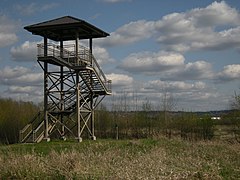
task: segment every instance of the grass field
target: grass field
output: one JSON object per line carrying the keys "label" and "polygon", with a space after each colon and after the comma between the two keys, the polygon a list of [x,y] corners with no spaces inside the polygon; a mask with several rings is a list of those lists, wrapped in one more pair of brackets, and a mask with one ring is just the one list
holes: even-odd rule
{"label": "grass field", "polygon": [[0,179],[240,179],[240,144],[230,144],[222,142],[213,141],[203,142],[195,142],[193,143],[176,139],[167,139],[162,137],[155,139],[123,140],[108,140],[86,141],[81,143],[71,142],[63,142],[55,141],[49,143],[45,142],[37,144],[28,144],[0,145]]}

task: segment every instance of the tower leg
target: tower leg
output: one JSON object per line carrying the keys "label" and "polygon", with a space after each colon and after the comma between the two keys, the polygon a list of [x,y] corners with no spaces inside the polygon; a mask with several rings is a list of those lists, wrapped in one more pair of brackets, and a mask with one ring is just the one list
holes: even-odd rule
{"label": "tower leg", "polygon": [[80,88],[79,77],[79,73],[77,70],[76,75],[76,101],[77,105],[76,103],[77,123],[77,138],[78,142],[82,142],[81,133],[81,123],[80,108]]}
{"label": "tower leg", "polygon": [[95,128],[94,119],[94,105],[93,100],[94,96],[93,98],[93,92],[91,95],[91,103],[90,101],[91,105],[90,103],[91,107],[91,115],[90,124],[91,128],[92,140],[96,140],[95,131],[94,133],[95,129],[94,126]]}
{"label": "tower leg", "polygon": [[[48,122],[48,63],[46,62],[44,62],[44,125],[45,127],[44,138],[46,141],[50,141],[50,139],[48,133],[48,125],[49,127]],[[47,49],[47,45],[48,41],[47,37],[44,37],[44,55],[46,58],[48,54]]]}
{"label": "tower leg", "polygon": [[[61,108],[60,106],[62,113],[61,111],[60,120],[62,124],[61,127],[61,136],[62,140],[66,141],[64,140],[66,140],[65,133],[64,121],[63,114],[62,114],[64,110],[64,93],[63,91],[64,87],[63,80],[64,82],[63,70],[63,66],[60,66],[60,74],[61,72],[60,79],[60,104]],[[61,48],[62,50],[62,46],[63,46],[61,42]],[[62,57],[62,52],[61,55]]]}
{"label": "tower leg", "polygon": [[48,95],[47,90],[48,92],[47,88],[48,90],[48,82],[47,77],[48,79],[47,75],[48,77],[48,65],[45,61],[44,64],[44,126],[45,126],[44,130],[45,128],[44,133],[44,140],[48,141],[46,142],[50,141],[49,135],[48,132],[48,125],[49,127],[48,120]]}

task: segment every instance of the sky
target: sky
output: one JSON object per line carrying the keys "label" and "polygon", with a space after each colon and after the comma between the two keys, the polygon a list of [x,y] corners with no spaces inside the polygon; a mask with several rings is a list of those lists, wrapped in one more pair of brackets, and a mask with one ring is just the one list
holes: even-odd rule
{"label": "sky", "polygon": [[39,1],[21,0],[0,0],[0,98],[11,98],[23,101],[32,101],[38,103],[43,101],[43,73],[37,62],[37,44],[42,42],[42,38],[25,31],[23,27],[29,25],[65,16],[72,16],[84,20],[109,33],[110,37],[93,40],[93,53],[107,77],[112,80],[112,96],[104,99],[106,106],[110,108],[116,102],[124,102],[129,108],[140,107],[148,102],[154,110],[161,109],[164,97],[168,97],[170,101],[174,102],[173,110],[196,111],[205,111],[229,109],[235,92],[239,94],[240,80],[240,1],[236,0],[215,1],[207,0],[106,0],[43,0]]}

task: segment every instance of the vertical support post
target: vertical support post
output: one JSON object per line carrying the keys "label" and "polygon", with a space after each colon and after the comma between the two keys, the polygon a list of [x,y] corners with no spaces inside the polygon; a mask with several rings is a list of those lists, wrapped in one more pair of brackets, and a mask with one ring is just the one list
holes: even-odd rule
{"label": "vertical support post", "polygon": [[[45,129],[44,138],[46,141],[50,141],[49,135],[48,132],[48,63],[46,62],[44,62],[44,121]],[[47,49],[48,51],[47,41],[48,41],[46,36],[45,38],[44,36],[44,56],[45,58],[48,54]]]}
{"label": "vertical support post", "polygon": [[63,66],[60,66],[60,74],[61,72],[60,77],[60,103],[61,101],[60,106],[62,107],[60,107],[62,112],[61,113],[60,118],[61,118],[60,120],[62,124],[61,127],[61,135],[63,140],[65,140],[64,133],[65,135],[65,128],[63,124],[64,124],[63,114],[64,108],[64,91],[63,93],[64,85],[63,83],[64,79],[63,70]]}
{"label": "vertical support post", "polygon": [[[78,142],[82,142],[81,133],[81,124],[80,107],[80,87],[79,74],[79,70],[77,70],[76,73],[76,102],[77,124],[77,134],[78,132],[77,136]],[[79,66],[78,54],[79,38],[77,31],[76,34],[75,45],[75,49],[76,61]]]}
{"label": "vertical support post", "polygon": [[93,51],[92,46],[92,38],[90,38],[89,41],[89,45],[90,53],[91,61],[91,65],[93,65],[92,56],[92,49]]}
{"label": "vertical support post", "polygon": [[63,41],[61,39],[60,44],[60,57],[63,58]]}
{"label": "vertical support post", "polygon": [[[94,126],[95,126],[94,123],[94,103],[93,101],[94,97],[94,93],[91,89],[91,96],[90,94],[91,98],[90,96],[91,99],[90,100],[91,114],[90,124],[91,130],[92,139],[95,140],[96,140],[95,134],[94,131],[95,131]],[[89,39],[90,58],[91,56],[91,66],[93,66],[93,62],[92,53],[93,50],[92,45],[92,38]],[[92,85],[93,87],[93,80],[92,73],[90,73],[91,78],[90,76],[91,87]],[[93,88],[94,87],[90,88],[93,89]]]}
{"label": "vertical support post", "polygon": [[76,111],[77,115],[77,138],[78,142],[82,142],[81,133],[81,124],[80,109],[80,90],[79,75],[79,71],[76,71],[76,109],[77,113]]}
{"label": "vertical support post", "polygon": [[95,131],[94,116],[94,105],[93,100],[94,96],[93,98],[94,95],[92,91],[91,94],[91,100],[90,104],[91,108],[91,117],[90,124],[91,128],[92,140],[96,140],[95,132],[93,131]]}
{"label": "vertical support post", "polygon": [[[63,137],[60,137],[64,140],[66,140],[65,136],[64,138],[65,132],[65,126],[63,125],[64,123],[63,115],[64,107],[64,91],[63,93],[64,85],[63,83],[64,79],[63,70],[63,66],[60,66],[60,100],[61,104],[60,102],[61,108],[60,106],[62,113],[61,111],[60,120],[62,124],[61,127],[61,136]],[[60,41],[60,56],[63,57],[63,41]]]}
{"label": "vertical support post", "polygon": [[78,40],[79,42],[78,33],[76,33],[75,46],[75,53],[76,59],[76,63],[78,66],[80,62],[79,61],[78,57],[78,53],[79,49],[78,51],[79,44]]}

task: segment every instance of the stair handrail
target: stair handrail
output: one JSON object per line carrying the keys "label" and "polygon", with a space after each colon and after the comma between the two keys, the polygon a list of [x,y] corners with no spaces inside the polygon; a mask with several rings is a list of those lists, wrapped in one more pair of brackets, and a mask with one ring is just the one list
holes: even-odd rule
{"label": "stair handrail", "polygon": [[108,80],[100,67],[98,63],[93,55],[94,54],[91,54],[92,62],[92,66],[97,74],[98,76],[104,84],[105,87],[107,91],[111,92],[111,80]]}
{"label": "stair handrail", "polygon": [[32,124],[30,123],[28,124],[21,130],[20,129],[19,136],[19,142],[23,142],[28,138],[32,131]]}
{"label": "stair handrail", "polygon": [[[33,142],[36,142],[36,138],[37,140],[44,132],[44,122],[43,120],[35,130],[33,130]],[[39,135],[37,134],[42,127],[43,127],[43,131],[41,131]]]}
{"label": "stair handrail", "polygon": [[33,131],[34,127],[35,129],[35,124],[34,124],[38,119],[42,112],[43,111],[39,111],[31,120],[25,127],[24,125],[24,128],[19,131],[19,140],[20,142],[24,142],[30,135]]}

